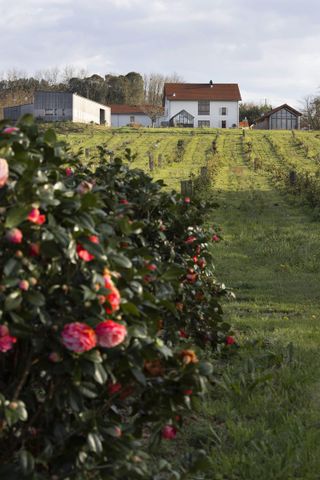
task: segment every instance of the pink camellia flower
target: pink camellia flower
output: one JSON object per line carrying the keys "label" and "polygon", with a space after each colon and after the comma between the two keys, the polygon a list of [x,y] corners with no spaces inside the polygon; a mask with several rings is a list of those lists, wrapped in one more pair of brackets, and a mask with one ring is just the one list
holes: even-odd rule
{"label": "pink camellia flower", "polygon": [[7,232],[6,237],[7,239],[10,243],[19,244],[22,242],[23,236],[22,231],[17,228],[13,228]]}
{"label": "pink camellia flower", "polygon": [[27,291],[29,288],[29,282],[26,280],[21,280],[19,283],[19,288],[24,291]]}
{"label": "pink camellia flower", "polygon": [[167,425],[163,427],[161,433],[162,438],[166,440],[170,440],[175,439],[175,438],[177,434],[177,430],[174,426],[170,425]]}
{"label": "pink camellia flower", "polygon": [[87,181],[82,181],[75,190],[81,195],[83,195],[91,191],[93,187],[93,184]]}
{"label": "pink camellia flower", "polygon": [[220,240],[219,236],[215,234],[212,236],[212,240],[215,242],[219,242]]}
{"label": "pink camellia flower", "polygon": [[27,219],[31,222],[36,224],[41,225],[46,221],[46,217],[45,215],[41,215],[39,209],[37,208],[33,208],[28,215]]}
{"label": "pink camellia flower", "polygon": [[234,337],[230,336],[227,336],[225,342],[226,340],[226,344],[228,345],[232,345],[236,343]]}
{"label": "pink camellia flower", "polygon": [[65,172],[66,176],[68,177],[72,175],[73,173],[73,169],[72,171],[71,167],[66,167]]}
{"label": "pink camellia flower", "polygon": [[191,244],[198,239],[194,236],[189,236],[185,241],[186,244]]}
{"label": "pink camellia flower", "polygon": [[91,327],[86,324],[79,322],[71,322],[73,323],[66,324],[61,334],[63,344],[67,349],[77,353],[82,353],[88,351],[92,349],[96,346],[97,342],[97,338],[95,332]]}
{"label": "pink camellia flower", "polygon": [[1,158],[0,161],[0,188],[1,188],[6,185],[9,175],[9,170],[7,161],[5,159]]}
{"label": "pink camellia flower", "polygon": [[109,348],[115,347],[123,342],[127,334],[127,330],[125,326],[113,321],[109,319],[98,324],[95,330],[97,337],[99,346]]}
{"label": "pink camellia flower", "polygon": [[108,394],[110,395],[110,396],[115,394],[121,391],[122,387],[122,385],[118,382],[114,383],[109,383],[107,387]]}
{"label": "pink camellia flower", "polygon": [[40,244],[38,243],[31,243],[29,247],[29,252],[30,256],[35,257],[40,255]]}
{"label": "pink camellia flower", "polygon": [[12,134],[17,132],[20,130],[16,127],[8,127],[4,129],[3,132],[5,134]]}
{"label": "pink camellia flower", "polygon": [[5,325],[1,325],[0,328],[0,352],[4,353],[12,349],[14,344],[18,340],[14,337],[10,335],[8,327]]}
{"label": "pink camellia flower", "polygon": [[122,429],[118,426],[114,426],[114,436],[119,438],[120,437],[122,436]]}
{"label": "pink camellia flower", "polygon": [[49,361],[51,361],[53,363],[58,363],[62,361],[62,359],[61,355],[57,352],[51,352],[48,356]]}
{"label": "pink camellia flower", "polygon": [[185,197],[184,200],[185,203],[189,204],[191,201],[190,197]]}

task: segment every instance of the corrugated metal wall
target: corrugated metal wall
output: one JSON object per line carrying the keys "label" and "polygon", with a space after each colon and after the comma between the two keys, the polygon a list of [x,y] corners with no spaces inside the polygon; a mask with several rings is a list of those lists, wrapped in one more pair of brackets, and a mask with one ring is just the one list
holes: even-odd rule
{"label": "corrugated metal wall", "polygon": [[35,118],[50,122],[51,121],[72,121],[73,98],[73,94],[68,92],[48,92],[40,91],[35,93],[34,100],[34,114]]}
{"label": "corrugated metal wall", "polygon": [[14,121],[18,120],[21,116],[28,113],[33,114],[33,104],[28,104],[24,105],[9,107],[5,107],[3,110],[3,115],[4,119],[12,120]]}

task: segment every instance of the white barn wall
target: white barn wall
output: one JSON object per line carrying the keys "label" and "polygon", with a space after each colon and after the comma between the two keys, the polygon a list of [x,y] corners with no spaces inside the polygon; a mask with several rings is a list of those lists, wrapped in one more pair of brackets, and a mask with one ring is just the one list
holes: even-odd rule
{"label": "white barn wall", "polygon": [[141,114],[124,114],[120,113],[122,114],[111,114],[111,125],[114,127],[121,127],[129,125],[131,123],[130,118],[133,117],[135,119],[133,123],[139,124],[145,127],[149,127],[153,125],[152,124],[151,120],[147,115]]}
{"label": "white barn wall", "polygon": [[100,124],[100,109],[103,109],[105,112],[105,126],[111,126],[111,111],[110,107],[105,106],[80,96],[74,94],[72,99],[73,103],[72,114],[72,122],[88,123],[92,122]]}
{"label": "white barn wall", "polygon": [[[222,119],[226,121],[226,128],[231,128],[235,123],[238,127],[239,121],[239,101],[210,101],[210,115],[198,115],[198,101],[168,101],[166,98],[165,107],[165,111],[168,121],[182,110],[186,110],[190,114],[195,117],[194,126],[198,128],[198,121],[206,120],[210,122],[210,127],[217,128],[221,128]],[[219,110],[223,107],[227,107],[227,115],[221,115]]]}

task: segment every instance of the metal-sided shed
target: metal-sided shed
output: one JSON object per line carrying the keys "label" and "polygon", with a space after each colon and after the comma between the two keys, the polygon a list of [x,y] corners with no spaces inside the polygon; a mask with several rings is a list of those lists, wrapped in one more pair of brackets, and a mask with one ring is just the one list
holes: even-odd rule
{"label": "metal-sided shed", "polygon": [[32,105],[22,106],[8,107],[4,109],[4,117],[11,120],[16,120],[25,113],[32,113],[37,120],[48,122],[67,121],[83,123],[94,123],[109,126],[111,125],[111,109],[107,106],[69,92],[37,91],[34,95],[34,101]]}

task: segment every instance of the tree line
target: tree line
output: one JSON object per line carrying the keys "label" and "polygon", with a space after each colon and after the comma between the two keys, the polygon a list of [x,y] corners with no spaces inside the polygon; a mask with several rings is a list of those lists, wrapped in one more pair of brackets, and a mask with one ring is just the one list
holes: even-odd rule
{"label": "tree line", "polygon": [[76,70],[72,67],[66,67],[62,70],[55,68],[41,71],[31,76],[14,70],[8,72],[0,77],[0,107],[32,103],[34,92],[38,90],[55,91],[64,91],[78,94],[102,104],[116,104],[145,105],[156,110],[162,105],[163,86],[167,82],[183,82],[182,78],[175,73],[171,75],[165,75],[158,73],[153,73],[142,75],[136,72],[130,72],[124,75],[107,74],[103,76],[96,74],[90,75],[84,70]]}

